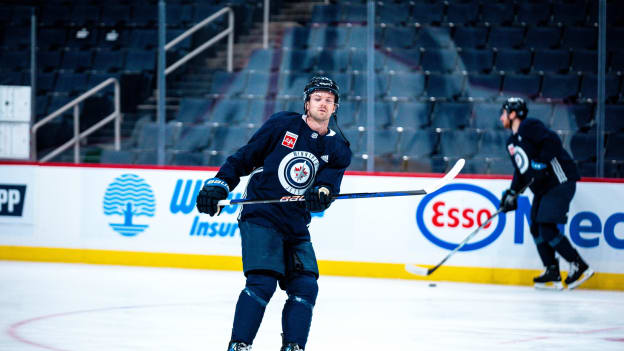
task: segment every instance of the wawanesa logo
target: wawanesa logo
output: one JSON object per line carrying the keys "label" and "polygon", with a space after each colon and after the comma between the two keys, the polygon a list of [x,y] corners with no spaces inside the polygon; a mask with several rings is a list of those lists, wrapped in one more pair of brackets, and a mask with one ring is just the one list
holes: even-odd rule
{"label": "wawanesa logo", "polygon": [[[433,193],[426,195],[419,204],[416,213],[417,225],[424,236],[435,245],[448,250],[452,250],[456,248],[459,242],[483,223],[496,212],[499,204],[499,199],[486,189],[470,184],[450,184]],[[498,217],[486,226],[468,243],[459,251],[468,251],[480,249],[492,243],[501,235],[505,225],[506,217],[502,212]]]}
{"label": "wawanesa logo", "polygon": [[124,236],[135,236],[146,229],[148,225],[135,223],[133,218],[142,216],[153,217],[155,213],[155,206],[156,204],[154,194],[150,185],[146,183],[144,179],[134,174],[123,174],[108,185],[103,201],[103,211],[106,216],[121,216],[122,223],[109,223],[112,229]]}

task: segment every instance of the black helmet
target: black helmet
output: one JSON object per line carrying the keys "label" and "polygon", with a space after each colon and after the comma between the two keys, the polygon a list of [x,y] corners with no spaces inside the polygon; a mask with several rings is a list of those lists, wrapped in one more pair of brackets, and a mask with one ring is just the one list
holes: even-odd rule
{"label": "black helmet", "polygon": [[306,85],[304,89],[304,101],[308,101],[311,94],[315,91],[320,90],[329,91],[335,95],[335,104],[338,104],[339,100],[339,87],[334,81],[329,78],[320,76],[316,76],[311,79]]}
{"label": "black helmet", "polygon": [[518,117],[521,119],[525,119],[528,113],[528,109],[524,99],[517,97],[510,97],[502,104],[501,111],[505,110],[509,113],[515,111]]}

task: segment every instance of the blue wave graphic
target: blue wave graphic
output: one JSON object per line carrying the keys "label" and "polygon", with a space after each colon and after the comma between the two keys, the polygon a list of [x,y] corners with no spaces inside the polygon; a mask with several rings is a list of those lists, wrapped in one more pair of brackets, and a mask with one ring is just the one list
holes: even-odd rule
{"label": "blue wave graphic", "polygon": [[134,174],[123,174],[112,181],[107,188],[103,200],[103,210],[104,214],[109,216],[113,215],[122,216],[124,223],[110,223],[111,228],[122,235],[127,236],[134,236],[144,231],[149,225],[140,225],[132,223],[134,217],[141,216],[153,217],[155,215],[156,203],[153,191],[150,185],[146,183],[144,179]]}
{"label": "blue wave graphic", "polygon": [[125,236],[135,236],[140,233],[144,231],[148,226],[149,225],[133,225],[129,226],[121,224],[116,224],[110,223],[109,225],[117,232]]}

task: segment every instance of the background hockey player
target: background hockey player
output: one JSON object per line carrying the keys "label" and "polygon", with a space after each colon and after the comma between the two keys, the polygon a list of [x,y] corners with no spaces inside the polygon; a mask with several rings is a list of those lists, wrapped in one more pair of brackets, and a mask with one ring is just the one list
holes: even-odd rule
{"label": "background hockey player", "polygon": [[324,77],[313,77],[304,89],[304,114],[289,112],[276,113],[253,135],[249,142],[226,160],[215,177],[207,180],[197,199],[197,209],[212,216],[219,214],[218,201],[227,198],[229,192],[238,185],[240,177],[250,175],[246,191],[247,199],[270,199],[296,195],[305,195],[305,202],[248,205],[243,207],[239,219],[239,225],[241,233],[243,268],[247,283],[239,296],[235,311],[232,333],[228,351],[250,350],[264,314],[265,308],[278,285],[289,295],[282,312],[283,345],[281,351],[303,350],[306,344],[318,291],[318,268],[308,229],[312,213],[326,210],[332,202],[331,195],[339,193],[342,177],[351,160],[351,152],[345,138],[329,128],[330,118],[335,115],[339,100],[339,88],[331,79]]}
{"label": "background hockey player", "polygon": [[591,277],[594,273],[571,245],[569,241],[558,229],[557,224],[565,224],[570,203],[576,190],[576,182],[579,178],[576,166],[555,132],[549,129],[539,120],[527,117],[528,109],[524,100],[520,98],[511,97],[502,104],[500,120],[504,128],[512,130],[512,135],[508,138],[506,146],[515,169],[510,188],[503,193],[500,206],[504,212],[516,210],[518,191],[531,181],[530,188],[534,195],[530,216],[531,224],[530,230],[536,244],[538,253],[546,269],[541,276],[534,278],[536,288],[549,288],[562,289],[559,265],[554,253],[556,252],[570,263],[570,270],[565,282],[569,289],[573,289]]}

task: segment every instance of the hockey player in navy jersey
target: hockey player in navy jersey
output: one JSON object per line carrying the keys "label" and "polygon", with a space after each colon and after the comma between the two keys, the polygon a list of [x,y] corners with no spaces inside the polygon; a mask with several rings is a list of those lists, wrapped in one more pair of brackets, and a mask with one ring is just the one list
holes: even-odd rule
{"label": "hockey player in navy jersey", "polygon": [[535,288],[552,288],[560,290],[563,288],[558,261],[555,256],[555,251],[570,264],[570,270],[565,282],[569,290],[573,289],[591,277],[594,273],[562,233],[558,229],[557,225],[566,223],[570,203],[575,193],[576,185],[579,175],[575,165],[568,152],[563,148],[560,140],[556,133],[549,129],[539,120],[527,117],[528,109],[523,99],[512,97],[503,102],[500,119],[504,128],[512,130],[512,135],[508,138],[506,146],[515,169],[510,188],[503,193],[500,208],[505,212],[517,209],[518,191],[531,181],[530,188],[534,195],[530,217],[531,222],[530,230],[535,242],[538,253],[546,269],[541,276],[534,278]]}
{"label": "hockey player in navy jersey", "polygon": [[244,205],[239,218],[241,237],[243,269],[247,283],[239,296],[235,311],[232,333],[227,351],[251,351],[251,346],[261,323],[265,309],[278,284],[289,295],[282,312],[282,351],[304,350],[306,344],[318,291],[317,281],[319,274],[317,264],[308,229],[312,213],[326,210],[332,202],[331,195],[338,194],[344,173],[351,160],[349,145],[344,136],[329,128],[330,118],[335,115],[339,100],[339,89],[335,82],[325,77],[313,77],[304,89],[304,113],[280,112],[270,117],[245,145],[227,159],[214,178],[208,179],[197,197],[197,207],[200,212],[215,216],[221,212],[217,202],[227,198],[230,191],[236,187],[241,177],[249,175],[245,198],[252,199],[270,199],[303,194],[306,202],[299,202]]}

